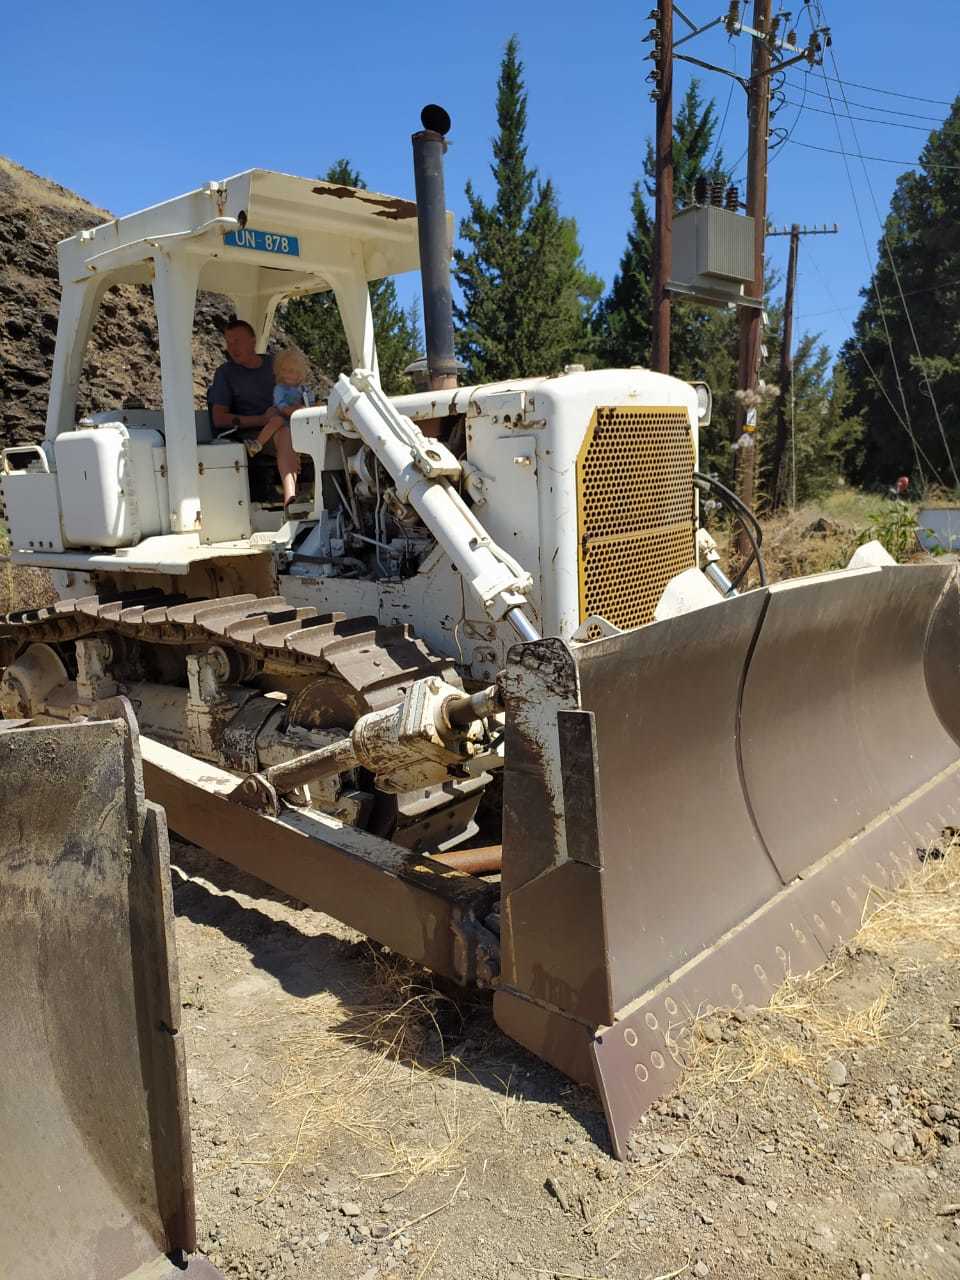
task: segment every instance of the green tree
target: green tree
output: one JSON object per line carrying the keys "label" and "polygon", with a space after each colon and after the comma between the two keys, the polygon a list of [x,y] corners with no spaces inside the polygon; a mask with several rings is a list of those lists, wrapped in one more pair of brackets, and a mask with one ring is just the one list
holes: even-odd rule
{"label": "green tree", "polygon": [[[421,352],[419,317],[416,303],[405,311],[400,305],[394,280],[387,278],[370,283],[370,295],[381,380],[384,390],[393,395],[412,391],[413,384],[403,371]],[[342,372],[350,372],[352,367],[348,345],[334,294],[330,290],[287,302],[282,318],[284,326],[291,338],[305,351],[313,366],[332,381]],[[366,185],[347,159],[340,159],[329,168],[323,180],[341,185],[365,189]]]}
{"label": "green tree", "polygon": [[877,251],[877,263],[851,336],[840,354],[851,385],[853,407],[866,424],[861,447],[848,458],[848,471],[857,482],[890,482],[902,473],[955,488],[960,467],[960,97],[956,98],[942,126],[931,132],[916,168],[898,178]]}
{"label": "green tree", "polygon": [[455,252],[455,275],[462,299],[455,307],[459,348],[474,381],[494,381],[517,376],[556,372],[570,361],[588,359],[592,348],[588,320],[602,289],[601,281],[584,270],[575,220],[561,215],[553,183],[540,180],[536,169],[528,166],[526,142],[527,98],[516,36],[507,41],[497,84],[498,133],[493,142],[494,201],[487,205],[469,181],[465,189],[470,214],[461,222],[460,235],[471,248]]}
{"label": "green tree", "polygon": [[[790,499],[795,488],[798,503],[820,496],[834,487],[843,471],[846,458],[861,436],[864,424],[852,408],[849,382],[842,364],[833,365],[830,352],[817,334],[803,333],[796,343],[793,355],[793,402],[787,406],[787,420],[790,427],[787,448],[787,494]],[[783,303],[779,301],[769,308],[770,324],[765,343],[769,351],[760,374],[766,381],[775,383],[778,375],[783,328]],[[775,407],[764,412],[764,428],[759,434],[759,472],[761,493],[768,497],[773,487],[772,465],[775,441]]]}

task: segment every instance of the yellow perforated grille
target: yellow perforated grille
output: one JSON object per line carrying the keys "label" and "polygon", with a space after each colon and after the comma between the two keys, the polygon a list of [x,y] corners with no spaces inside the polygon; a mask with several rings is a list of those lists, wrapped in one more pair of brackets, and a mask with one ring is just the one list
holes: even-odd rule
{"label": "yellow perforated grille", "polygon": [[669,578],[694,564],[693,527],[693,447],[687,412],[683,407],[598,407],[578,458],[577,475],[580,548],[580,620],[597,614],[620,628],[627,629],[651,622],[656,605]]}

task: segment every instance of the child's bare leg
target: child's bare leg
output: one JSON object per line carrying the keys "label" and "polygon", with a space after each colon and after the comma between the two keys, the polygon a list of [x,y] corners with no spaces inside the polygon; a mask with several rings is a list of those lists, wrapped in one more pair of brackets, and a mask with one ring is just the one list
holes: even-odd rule
{"label": "child's bare leg", "polygon": [[283,425],[275,432],[273,437],[277,455],[278,469],[280,473],[285,507],[294,498],[300,466],[299,456],[293,448],[290,429],[288,425]]}
{"label": "child's bare leg", "polygon": [[256,441],[261,447],[270,441],[285,424],[283,417],[278,414],[269,418],[267,422],[256,437]]}

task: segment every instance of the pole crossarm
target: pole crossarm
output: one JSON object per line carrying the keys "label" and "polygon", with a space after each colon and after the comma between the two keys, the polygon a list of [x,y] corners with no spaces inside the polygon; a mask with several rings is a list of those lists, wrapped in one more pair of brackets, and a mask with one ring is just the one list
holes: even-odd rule
{"label": "pole crossarm", "polygon": [[775,236],[789,236],[795,233],[802,235],[831,234],[837,234],[839,230],[838,224],[834,223],[832,226],[822,225],[818,227],[798,227],[794,226],[777,228],[768,227],[766,233],[768,237]]}

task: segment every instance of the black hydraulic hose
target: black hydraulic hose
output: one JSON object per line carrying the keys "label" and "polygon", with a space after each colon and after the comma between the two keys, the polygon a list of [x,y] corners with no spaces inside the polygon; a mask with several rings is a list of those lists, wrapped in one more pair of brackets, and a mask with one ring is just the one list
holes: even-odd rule
{"label": "black hydraulic hose", "polygon": [[716,479],[703,473],[694,470],[693,477],[698,487],[706,487],[715,492],[719,500],[741,524],[751,546],[751,554],[731,584],[735,589],[744,579],[751,566],[756,563],[760,585],[764,588],[767,584],[766,569],[760,549],[763,537],[762,529],[753,511],[732,491]]}

